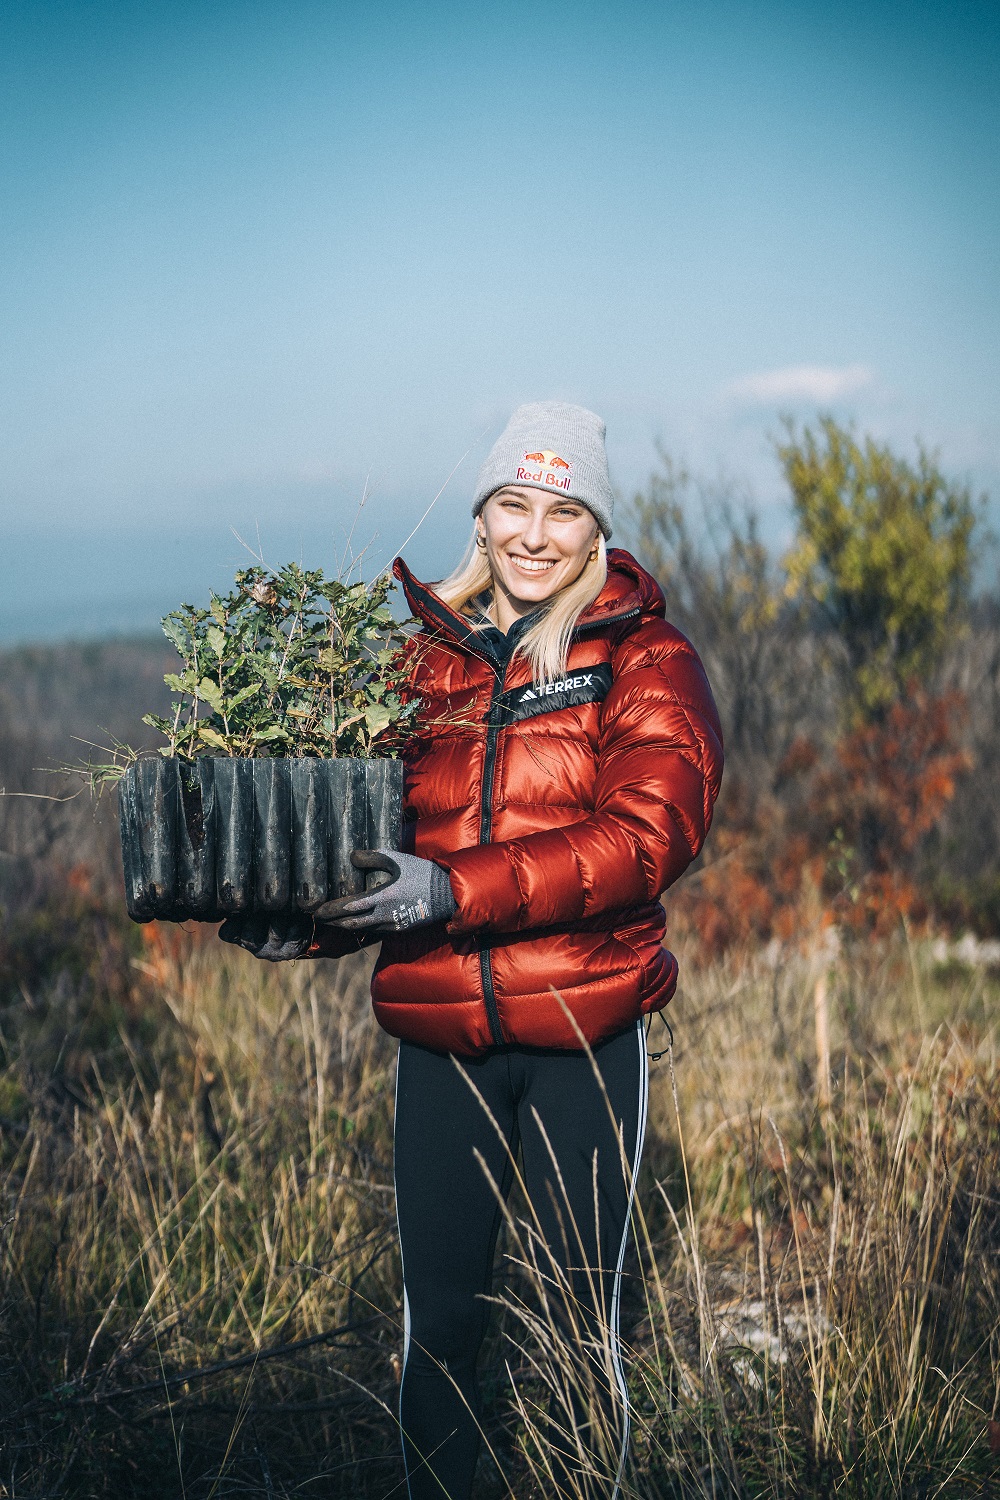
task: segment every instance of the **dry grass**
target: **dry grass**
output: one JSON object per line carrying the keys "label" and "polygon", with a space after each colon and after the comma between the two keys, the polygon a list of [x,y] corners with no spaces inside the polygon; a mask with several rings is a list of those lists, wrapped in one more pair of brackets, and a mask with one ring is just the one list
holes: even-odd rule
{"label": "dry grass", "polygon": [[[644,1309],[630,1337],[634,1459],[623,1497],[989,1495],[1000,1478],[1000,1193],[1000,1082],[997,1077],[996,986],[985,973],[922,973],[917,955],[904,946],[842,971],[837,1020],[836,1078],[829,1107],[817,1108],[813,1013],[816,964],[787,954],[715,967],[696,978],[676,1007],[677,1057],[652,1090],[651,1138],[637,1218],[639,1252],[632,1271],[643,1288]],[[593,1366],[610,1371],[610,1349],[597,1348],[590,1369],[572,1361],[557,1330],[573,1312],[567,1292],[524,1218],[516,1225],[519,1264],[535,1295],[503,1299],[516,1322],[530,1333],[540,1399],[521,1406],[528,1459],[542,1493],[555,1493],[543,1409],[554,1391],[567,1440],[572,1438],[571,1410],[584,1399],[601,1425],[589,1380]],[[601,1494],[600,1478],[614,1472],[614,1434],[605,1432],[603,1463],[580,1460],[584,1478],[567,1494]]]}
{"label": "dry grass", "polygon": [[[390,1139],[394,1049],[369,1019],[364,962],[271,969],[209,940],[152,932],[133,962],[131,995],[113,1001],[92,985],[84,1006],[70,973],[0,1012],[0,1254],[0,1481],[7,1496],[405,1495],[393,1421],[401,1340]],[[623,1496],[986,1496],[998,1480],[997,1373],[1000,1366],[1000,1090],[996,1078],[998,983],[985,971],[942,971],[904,944],[838,958],[830,981],[831,1102],[817,1088],[813,960],[774,951],[693,970],[673,1010],[676,1050],[653,1068],[650,1121],[623,1321],[633,1353],[634,1453]],[[555,1494],[540,1414],[553,1390],[567,1409],[587,1379],[558,1333],[560,1290],[522,1204],[513,1201],[488,1357],[491,1451],[482,1473],[483,1496]],[[609,1365],[606,1347],[584,1371]]]}
{"label": "dry grass", "polygon": [[[382,1480],[397,1464],[390,1423],[370,1394],[392,1389],[398,1299],[390,1152],[392,1051],[369,1020],[366,968],[342,968],[333,981],[312,965],[281,973],[210,945],[180,942],[174,954],[154,948],[137,963],[158,1008],[135,1024],[119,1018],[118,1081],[106,1079],[95,1056],[77,1102],[59,1104],[39,1089],[22,1135],[5,1138],[3,1314],[8,1338],[3,1383],[5,1481],[11,1494],[220,1494],[253,1485],[264,1494],[295,1480],[298,1455],[310,1453],[307,1475],[370,1468],[383,1453]],[[342,1493],[366,1492],[347,1477]]]}

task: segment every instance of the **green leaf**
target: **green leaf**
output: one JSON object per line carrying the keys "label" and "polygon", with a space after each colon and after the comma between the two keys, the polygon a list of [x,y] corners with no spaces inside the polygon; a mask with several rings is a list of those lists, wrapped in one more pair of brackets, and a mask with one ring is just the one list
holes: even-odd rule
{"label": "green leaf", "polygon": [[365,711],[364,715],[366,726],[373,739],[386,729],[392,721],[392,714],[385,706],[379,703],[373,703]]}
{"label": "green leaf", "polygon": [[221,659],[224,653],[225,647],[225,632],[217,625],[212,625],[207,628],[206,635],[208,642],[216,657]]}
{"label": "green leaf", "polygon": [[167,615],[161,622],[163,632],[182,656],[186,654],[190,640],[189,632],[175,615]]}
{"label": "green leaf", "polygon": [[243,688],[233,695],[229,702],[229,712],[241,705],[249,699],[260,692],[263,684],[258,681]]}
{"label": "green leaf", "polygon": [[202,677],[197,686],[197,692],[199,697],[209,704],[213,711],[221,714],[223,710],[223,701],[221,692],[217,684],[207,677]]}
{"label": "green leaf", "polygon": [[208,725],[199,725],[199,738],[207,744],[215,748],[220,749],[228,754],[232,752],[229,742],[219,733]]}

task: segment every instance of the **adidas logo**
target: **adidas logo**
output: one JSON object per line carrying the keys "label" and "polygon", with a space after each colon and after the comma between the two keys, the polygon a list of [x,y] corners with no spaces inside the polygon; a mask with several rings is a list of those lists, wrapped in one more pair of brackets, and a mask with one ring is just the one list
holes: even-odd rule
{"label": "adidas logo", "polygon": [[566,692],[583,687],[590,687],[593,673],[588,673],[543,685],[536,692],[529,688],[518,701],[522,703],[533,701],[542,696],[547,696]]}

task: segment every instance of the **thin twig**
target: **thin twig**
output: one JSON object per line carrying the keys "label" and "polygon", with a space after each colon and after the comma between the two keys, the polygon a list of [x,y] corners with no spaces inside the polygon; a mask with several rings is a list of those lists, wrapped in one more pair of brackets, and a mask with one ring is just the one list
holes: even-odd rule
{"label": "thin twig", "polygon": [[[464,462],[473,448],[477,446],[489,429],[488,425],[456,463],[439,490],[425,510],[408,536],[396,551],[397,555],[401,553],[413,538],[447,487],[454,475]],[[391,567],[391,562],[381,572],[388,572]]]}

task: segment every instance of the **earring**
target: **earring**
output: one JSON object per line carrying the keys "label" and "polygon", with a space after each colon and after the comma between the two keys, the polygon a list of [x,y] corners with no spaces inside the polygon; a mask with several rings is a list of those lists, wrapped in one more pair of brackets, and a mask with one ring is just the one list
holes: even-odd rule
{"label": "earring", "polygon": [[476,543],[477,548],[486,551],[486,544],[484,536],[477,532]]}

